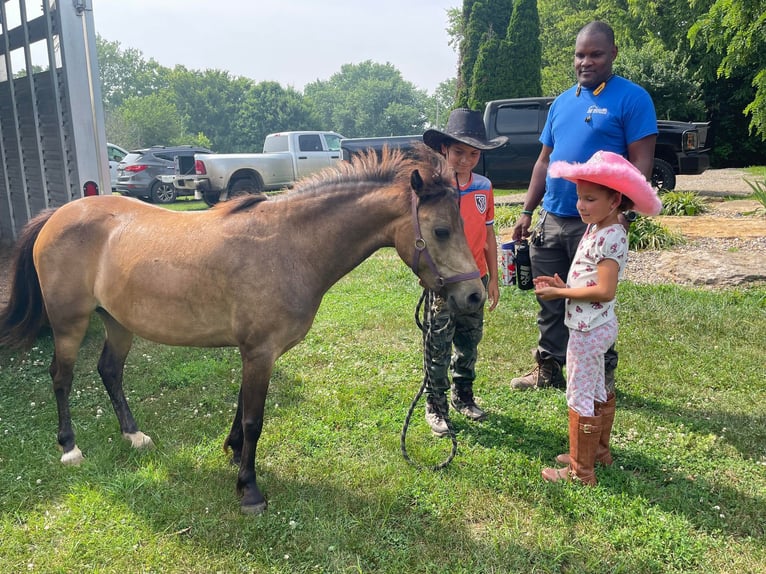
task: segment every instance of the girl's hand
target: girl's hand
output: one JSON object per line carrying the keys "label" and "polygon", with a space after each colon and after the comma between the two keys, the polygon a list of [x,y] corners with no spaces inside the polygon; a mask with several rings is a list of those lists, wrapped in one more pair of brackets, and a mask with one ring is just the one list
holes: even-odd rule
{"label": "girl's hand", "polygon": [[535,293],[541,300],[550,300],[563,297],[558,290],[566,287],[565,282],[555,273],[553,277],[547,276],[540,276],[533,279]]}
{"label": "girl's hand", "polygon": [[547,276],[539,276],[533,279],[533,282],[536,288],[539,284],[542,288],[543,287],[551,286],[549,287],[563,288],[567,286],[557,273],[553,277]]}

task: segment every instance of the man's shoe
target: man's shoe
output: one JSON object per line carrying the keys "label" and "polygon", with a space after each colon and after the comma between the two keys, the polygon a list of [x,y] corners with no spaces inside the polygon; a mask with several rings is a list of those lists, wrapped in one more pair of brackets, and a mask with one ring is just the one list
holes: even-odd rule
{"label": "man's shoe", "polygon": [[450,430],[446,418],[446,412],[444,412],[436,405],[426,401],[425,418],[434,435],[440,438],[450,435]]}
{"label": "man's shoe", "polygon": [[511,388],[518,390],[526,390],[534,388],[538,389],[542,388],[551,387],[562,389],[566,389],[566,380],[563,375],[561,366],[554,358],[549,358],[538,362],[534,369],[522,377],[518,377],[511,380]]}
{"label": "man's shoe", "polygon": [[451,395],[451,400],[450,402],[453,408],[468,418],[475,421],[482,421],[487,418],[488,414],[476,404],[473,394],[471,390],[465,390],[457,391],[453,388]]}

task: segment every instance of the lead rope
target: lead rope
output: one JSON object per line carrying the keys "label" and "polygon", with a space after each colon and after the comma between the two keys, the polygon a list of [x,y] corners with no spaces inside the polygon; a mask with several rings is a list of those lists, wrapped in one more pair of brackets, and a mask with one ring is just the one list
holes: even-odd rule
{"label": "lead rope", "polygon": [[[420,319],[420,312],[424,302],[427,298],[430,306],[432,297],[428,297],[428,290],[424,289],[416,306],[415,315],[415,321],[418,326],[424,335],[424,377],[423,382],[411,403],[405,419],[400,438],[401,451],[404,459],[410,464],[418,468],[429,468],[434,471],[439,470],[447,466],[455,457],[457,450],[457,438],[449,416],[445,412],[445,421],[447,425],[452,443],[451,451],[447,459],[440,463],[430,467],[426,467],[412,460],[407,453],[406,442],[406,435],[411,418],[417,404],[424,392],[430,376],[428,366],[431,358],[430,351],[430,345],[427,344],[429,337],[432,321],[427,321],[426,318],[427,309],[423,311],[423,323]],[[428,325],[427,329],[424,325],[425,321]]]}

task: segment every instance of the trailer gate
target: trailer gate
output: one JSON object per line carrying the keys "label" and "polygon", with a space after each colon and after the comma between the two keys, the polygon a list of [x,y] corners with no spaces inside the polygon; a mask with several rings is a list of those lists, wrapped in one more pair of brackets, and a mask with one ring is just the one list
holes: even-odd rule
{"label": "trailer gate", "polygon": [[111,193],[103,114],[91,0],[34,0],[27,7],[27,0],[0,0],[0,243],[12,243],[25,223],[43,209],[60,206],[73,199],[99,192]]}

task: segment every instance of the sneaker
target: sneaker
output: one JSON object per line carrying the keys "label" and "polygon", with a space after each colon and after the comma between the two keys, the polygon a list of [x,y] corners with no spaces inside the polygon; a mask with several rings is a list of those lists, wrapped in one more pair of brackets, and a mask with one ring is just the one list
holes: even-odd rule
{"label": "sneaker", "polygon": [[482,421],[487,418],[488,414],[476,404],[473,394],[471,390],[463,391],[457,391],[453,388],[450,402],[453,408],[468,418],[475,421]]}
{"label": "sneaker", "polygon": [[446,418],[446,414],[436,405],[430,402],[426,402],[425,419],[432,431],[434,435],[440,438],[450,435],[450,430]]}
{"label": "sneaker", "polygon": [[511,388],[518,390],[526,390],[534,388],[538,389],[542,388],[551,387],[562,389],[566,389],[566,380],[563,375],[561,366],[554,358],[551,358],[540,361],[533,370],[521,377],[518,377],[511,380]]}

